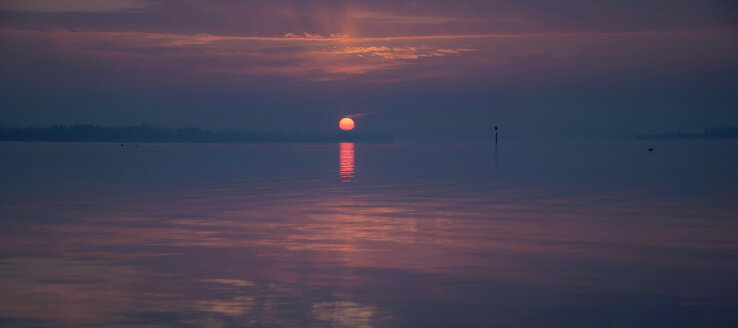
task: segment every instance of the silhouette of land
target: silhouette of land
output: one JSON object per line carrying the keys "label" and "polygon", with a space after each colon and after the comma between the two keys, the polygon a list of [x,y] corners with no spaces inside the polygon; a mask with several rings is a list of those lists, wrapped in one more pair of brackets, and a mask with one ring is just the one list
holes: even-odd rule
{"label": "silhouette of land", "polygon": [[732,126],[730,127],[721,127],[705,128],[702,133],[683,133],[679,130],[672,131],[661,134],[652,134],[638,135],[634,138],[647,140],[660,139],[738,139],[738,126]]}
{"label": "silhouette of land", "polygon": [[343,132],[332,135],[325,135],[309,133],[294,133],[290,134],[282,133],[246,131],[215,131],[192,127],[184,128],[164,128],[145,125],[121,127],[106,127],[95,125],[78,125],[68,126],[60,125],[41,127],[0,127],[0,141],[58,142],[118,142],[159,143],[278,143],[325,142],[392,142],[395,138],[390,134],[377,134]]}

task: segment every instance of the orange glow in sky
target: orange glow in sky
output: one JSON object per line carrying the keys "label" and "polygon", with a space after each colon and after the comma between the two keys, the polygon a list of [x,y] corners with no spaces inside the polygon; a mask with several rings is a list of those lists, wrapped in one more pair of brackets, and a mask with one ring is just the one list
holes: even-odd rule
{"label": "orange glow in sky", "polygon": [[350,118],[346,117],[342,119],[341,119],[339,123],[339,128],[345,131],[349,131],[353,129],[355,125],[354,121]]}

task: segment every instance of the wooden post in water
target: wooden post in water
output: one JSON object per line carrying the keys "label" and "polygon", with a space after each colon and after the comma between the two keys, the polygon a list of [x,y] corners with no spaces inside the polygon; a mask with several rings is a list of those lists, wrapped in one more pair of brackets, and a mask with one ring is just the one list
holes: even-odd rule
{"label": "wooden post in water", "polygon": [[494,126],[495,136],[495,144],[499,143],[498,142],[498,126]]}

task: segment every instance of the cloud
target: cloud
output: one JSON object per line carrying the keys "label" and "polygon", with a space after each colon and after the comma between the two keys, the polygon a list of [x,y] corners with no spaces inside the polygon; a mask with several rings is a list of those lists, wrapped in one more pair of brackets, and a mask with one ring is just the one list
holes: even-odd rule
{"label": "cloud", "polygon": [[59,29],[52,32],[2,29],[0,33],[0,42],[4,36],[16,39],[41,39],[52,43],[60,53],[81,58],[91,58],[126,71],[133,70],[145,74],[151,73],[160,79],[218,75],[235,76],[272,76],[307,81],[352,80],[362,82],[393,83],[417,79],[467,78],[503,76],[524,72],[567,70],[569,74],[585,71],[635,70],[669,65],[675,69],[684,69],[706,61],[722,61],[738,52],[738,47],[728,41],[736,34],[719,31],[666,31],[611,33],[594,32],[578,33],[560,32],[542,33],[442,35],[379,37],[326,36],[302,32],[277,37],[216,35],[206,33],[190,34]]}
{"label": "cloud", "polygon": [[188,67],[187,74],[266,75],[284,76],[319,81],[335,80],[374,72],[396,70],[411,65],[410,61],[426,58],[460,54],[471,49],[450,49],[428,45],[406,46],[402,43],[428,40],[353,38],[347,36],[327,37],[306,33],[302,35],[293,34],[276,37],[222,36],[207,34],[186,35],[182,34],[134,32],[113,32],[89,30],[59,30],[48,32],[17,30],[0,30],[0,35],[9,35],[47,39],[63,52],[77,56],[94,58],[109,62],[114,65],[136,65],[139,69],[157,70],[169,66],[176,70],[177,61]]}
{"label": "cloud", "polygon": [[349,14],[349,17],[354,19],[375,21],[387,24],[440,24],[447,23],[464,22],[470,20],[465,18],[455,17],[433,16],[405,15],[400,15],[388,12],[361,11]]}
{"label": "cloud", "polygon": [[345,115],[343,116],[354,119],[352,118],[360,118],[364,117],[368,115],[376,114],[376,112],[365,112],[363,113],[356,113]]}
{"label": "cloud", "polygon": [[393,47],[383,46],[359,46],[355,47],[345,47],[335,51],[330,51],[326,53],[355,55],[362,58],[366,56],[372,56],[379,57],[390,60],[413,60],[428,57],[444,56],[450,54],[459,54],[463,51],[475,51],[475,49],[439,49],[429,46],[397,46]]}
{"label": "cloud", "polygon": [[[319,34],[313,34],[306,32],[304,32],[300,35],[293,33],[288,33],[284,34],[284,38],[288,38],[307,39],[321,39],[325,38],[325,37]],[[345,35],[339,34],[332,34],[331,33],[330,38],[334,38],[345,37]]]}

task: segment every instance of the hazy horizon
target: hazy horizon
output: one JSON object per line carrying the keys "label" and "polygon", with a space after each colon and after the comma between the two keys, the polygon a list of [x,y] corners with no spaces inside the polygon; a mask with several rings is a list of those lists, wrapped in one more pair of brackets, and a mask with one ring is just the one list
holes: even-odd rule
{"label": "hazy horizon", "polygon": [[[290,131],[222,128],[210,128],[198,126],[177,126],[155,125],[144,123],[133,125],[103,125],[88,123],[42,125],[25,125],[0,123],[0,128],[22,129],[27,128],[48,128],[56,126],[63,126],[71,128],[75,126],[92,126],[100,128],[135,128],[142,127],[171,130],[195,129],[215,133],[247,133],[285,135],[326,136],[334,136],[342,134],[359,136],[380,134],[394,137],[393,142],[492,142],[494,138],[493,126],[489,126],[486,131],[477,131],[476,135],[458,136],[451,136],[442,134],[438,136],[426,135],[410,135],[401,133],[399,139],[392,131],[371,131],[365,128],[359,128],[349,132],[335,131],[329,131],[319,132],[315,130],[296,130]],[[643,131],[639,133],[628,133],[596,134],[574,133],[567,131],[558,134],[554,133],[549,135],[536,134],[528,135],[525,130],[513,130],[514,126],[497,131],[503,142],[516,141],[560,141],[631,140],[639,136],[650,135],[656,136],[675,133],[690,134],[700,134],[710,128],[730,128],[735,129],[738,125],[723,125],[721,126],[705,126],[700,129],[686,130],[676,128],[659,131]],[[734,139],[734,136],[721,139]]]}

